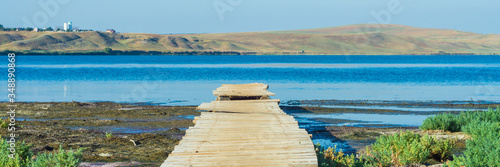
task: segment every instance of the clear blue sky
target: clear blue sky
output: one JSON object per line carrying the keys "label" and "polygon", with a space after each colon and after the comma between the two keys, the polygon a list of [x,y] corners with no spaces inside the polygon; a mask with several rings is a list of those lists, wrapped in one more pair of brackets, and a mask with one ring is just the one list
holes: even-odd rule
{"label": "clear blue sky", "polygon": [[[55,0],[7,0],[0,3],[0,23],[7,27],[19,27],[27,25],[34,25],[38,27],[62,27],[64,22],[72,21],[74,26],[83,29],[103,30],[112,28],[120,32],[136,32],[165,34],[174,33],[208,33],[287,30],[328,27],[373,22],[377,22],[377,16],[385,23],[406,25],[420,27],[454,29],[486,34],[493,33],[500,34],[500,1],[495,0],[356,0],[212,0]],[[391,5],[395,6],[391,13],[389,9]],[[390,20],[385,17],[389,12]]]}

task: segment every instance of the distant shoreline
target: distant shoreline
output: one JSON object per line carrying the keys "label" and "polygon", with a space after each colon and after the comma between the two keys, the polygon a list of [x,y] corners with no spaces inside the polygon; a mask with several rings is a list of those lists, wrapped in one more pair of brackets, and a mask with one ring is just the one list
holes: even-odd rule
{"label": "distant shoreline", "polygon": [[372,56],[399,56],[403,55],[420,56],[445,56],[449,55],[458,56],[499,56],[500,54],[494,53],[487,54],[479,53],[464,53],[430,54],[419,54],[415,53],[397,54],[335,54],[313,53],[289,52],[249,52],[227,51],[175,51],[171,52],[169,51],[165,52],[161,51],[146,51],[136,50],[128,51],[116,50],[109,53],[102,51],[97,50],[93,51],[77,51],[73,52],[69,51],[15,51],[5,50],[0,52],[0,54],[5,55],[9,53],[14,53],[17,55],[54,55],[67,56],[90,55],[108,56],[131,55],[156,55],[160,56],[183,55],[307,55],[313,55],[336,56],[357,56],[361,55]]}
{"label": "distant shoreline", "polygon": [[[13,52],[18,54],[43,55],[500,55],[500,34],[482,34],[452,30],[413,27],[400,25],[350,25],[346,26],[301,30],[233,33],[201,34],[177,34],[167,35],[140,33],[120,33],[95,31],[81,32],[45,32],[23,31],[0,31],[0,53],[4,54]],[[374,28],[367,31],[369,27]]]}

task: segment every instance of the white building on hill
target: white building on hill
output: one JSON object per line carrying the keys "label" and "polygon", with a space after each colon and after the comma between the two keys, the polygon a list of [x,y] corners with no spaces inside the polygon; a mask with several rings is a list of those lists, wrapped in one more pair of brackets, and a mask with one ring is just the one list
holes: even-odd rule
{"label": "white building on hill", "polygon": [[69,31],[67,30],[72,31],[72,22],[67,22],[69,23],[64,23],[64,31]]}

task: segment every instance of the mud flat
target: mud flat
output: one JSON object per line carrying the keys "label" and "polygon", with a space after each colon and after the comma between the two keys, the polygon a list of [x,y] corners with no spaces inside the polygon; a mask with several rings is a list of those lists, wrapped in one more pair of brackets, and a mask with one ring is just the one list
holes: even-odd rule
{"label": "mud flat", "polygon": [[[142,105],[123,104],[107,102],[86,103],[76,102],[63,102],[61,103],[18,103],[16,119],[19,137],[17,139],[33,145],[33,152],[54,152],[61,146],[65,149],[85,148],[82,166],[92,166],[114,162],[121,166],[159,166],[180,140],[188,127],[194,125],[191,119],[199,114],[193,106],[174,107],[166,106]],[[0,111],[7,111],[7,103],[0,103]],[[8,130],[3,127],[0,131],[0,136],[7,136]],[[1,117],[5,120],[5,112],[1,112]]]}
{"label": "mud flat", "polygon": [[[288,101],[287,103],[304,106],[320,106],[324,107],[335,108],[335,106],[366,106],[374,108],[383,108],[383,106],[391,106],[390,110],[398,110],[405,111],[404,108],[410,109],[421,108],[419,109],[428,108],[432,108],[426,111],[448,111],[458,111],[455,109],[463,110],[467,110],[486,109],[489,107],[495,107],[500,105],[500,102],[496,101],[472,101],[474,100],[466,101],[420,101],[400,100],[396,101],[378,100],[303,100],[299,101],[295,100],[293,101]],[[417,110],[408,110],[411,111],[419,111]]]}

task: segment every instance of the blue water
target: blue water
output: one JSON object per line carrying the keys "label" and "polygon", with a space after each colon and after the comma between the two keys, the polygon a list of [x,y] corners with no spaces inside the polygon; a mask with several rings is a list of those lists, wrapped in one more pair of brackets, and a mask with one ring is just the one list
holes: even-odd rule
{"label": "blue water", "polygon": [[[245,83],[262,82],[270,85],[270,90],[278,95],[274,98],[285,100],[318,99],[363,100],[472,100],[500,101],[500,56],[31,56],[17,55],[17,84],[16,96],[18,101],[103,101],[160,103],[164,105],[195,105],[213,100],[212,90],[224,83]],[[7,81],[6,67],[3,67],[5,82]],[[0,62],[7,65],[6,57]],[[3,102],[7,100],[6,96],[0,98]]]}
{"label": "blue water", "polygon": [[411,55],[407,56],[404,55],[400,56],[290,56],[286,55],[258,56],[177,56],[145,56],[141,55],[135,56],[28,56],[18,55],[17,57],[21,64],[29,64],[46,65],[61,64],[65,65],[72,64],[239,64],[262,63],[313,63],[320,64],[324,63],[329,64],[342,63],[357,64],[355,63],[376,64],[382,64],[386,63],[395,64],[406,64],[404,63],[418,64],[496,64],[500,63],[499,56],[415,56]]}

